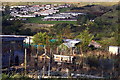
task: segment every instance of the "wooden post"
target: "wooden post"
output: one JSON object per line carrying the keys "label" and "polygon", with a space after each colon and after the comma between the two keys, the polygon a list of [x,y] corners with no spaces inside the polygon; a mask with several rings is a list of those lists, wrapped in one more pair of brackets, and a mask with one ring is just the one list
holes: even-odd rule
{"label": "wooden post", "polygon": [[73,56],[75,54],[75,50],[73,48]]}
{"label": "wooden post", "polygon": [[69,78],[69,69],[67,67],[66,71],[67,75],[67,78]]}
{"label": "wooden post", "polygon": [[26,60],[27,49],[25,47],[25,57],[24,61],[25,69],[25,77],[26,75],[26,70],[27,58]]}
{"label": "wooden post", "polygon": [[57,47],[57,55],[58,53],[58,45]]}
{"label": "wooden post", "polygon": [[46,46],[44,44],[45,56],[46,54]]}
{"label": "wooden post", "polygon": [[45,66],[43,66],[43,73],[42,77],[44,78],[45,74]]}
{"label": "wooden post", "polygon": [[49,64],[48,71],[48,75],[50,78],[50,61]]}
{"label": "wooden post", "polygon": [[50,58],[48,70],[48,75],[50,78],[50,72],[51,64],[50,66],[51,62],[52,52],[51,54],[52,51],[50,47]]}
{"label": "wooden post", "polygon": [[80,53],[83,54],[82,47],[80,44]]}
{"label": "wooden post", "polygon": [[11,59],[11,50],[10,48],[10,52],[9,61],[9,67],[10,69]]}

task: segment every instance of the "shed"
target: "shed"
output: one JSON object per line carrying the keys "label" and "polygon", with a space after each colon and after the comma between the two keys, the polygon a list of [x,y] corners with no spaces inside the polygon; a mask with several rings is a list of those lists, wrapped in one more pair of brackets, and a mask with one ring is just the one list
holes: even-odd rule
{"label": "shed", "polygon": [[113,54],[119,54],[120,52],[120,47],[118,46],[109,46],[109,52]]}

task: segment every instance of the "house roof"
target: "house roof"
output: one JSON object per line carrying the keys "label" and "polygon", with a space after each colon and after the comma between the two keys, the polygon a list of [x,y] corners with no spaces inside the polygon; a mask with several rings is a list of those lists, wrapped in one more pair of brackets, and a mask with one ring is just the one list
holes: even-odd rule
{"label": "house roof", "polygon": [[4,41],[22,41],[26,38],[29,36],[27,36],[15,35],[0,35],[0,38]]}
{"label": "house roof", "polygon": [[69,48],[74,47],[74,44],[68,43],[62,43]]}
{"label": "house roof", "polygon": [[64,39],[63,41],[65,42],[63,44],[69,48],[74,47],[76,46],[74,45],[81,42],[81,40],[77,39],[71,40],[73,39]]}
{"label": "house roof", "polygon": [[96,48],[100,48],[102,46],[100,44],[93,40],[92,40],[88,46],[91,46],[92,45]]}

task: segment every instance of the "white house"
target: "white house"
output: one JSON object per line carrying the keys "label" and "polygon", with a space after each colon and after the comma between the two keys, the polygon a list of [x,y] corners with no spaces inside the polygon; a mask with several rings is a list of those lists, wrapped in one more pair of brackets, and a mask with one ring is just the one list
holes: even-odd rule
{"label": "white house", "polygon": [[113,54],[119,54],[120,52],[120,47],[118,46],[109,46],[109,52]]}
{"label": "white house", "polygon": [[55,55],[54,53],[54,61],[57,62],[61,62],[72,63],[72,60],[74,56],[70,56],[60,55]]}

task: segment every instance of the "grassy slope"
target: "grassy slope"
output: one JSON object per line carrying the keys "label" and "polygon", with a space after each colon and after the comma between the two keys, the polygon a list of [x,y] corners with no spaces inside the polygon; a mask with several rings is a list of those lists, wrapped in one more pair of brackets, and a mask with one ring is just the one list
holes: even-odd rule
{"label": "grassy slope", "polygon": [[[118,20],[118,16],[119,18],[118,12],[120,12],[120,11],[116,10],[110,12],[108,12],[104,14],[100,17],[96,18],[97,19],[101,18],[102,20],[102,21],[110,23],[114,24],[112,23],[114,23],[118,24],[116,23]],[[108,18],[111,17],[113,18]]]}
{"label": "grassy slope", "polygon": [[[65,2],[4,2],[3,5],[27,5],[40,4],[65,4]],[[109,6],[117,4],[117,2],[66,2],[69,4],[74,4],[80,6],[81,5],[82,6],[90,4],[97,4],[107,6]]]}

